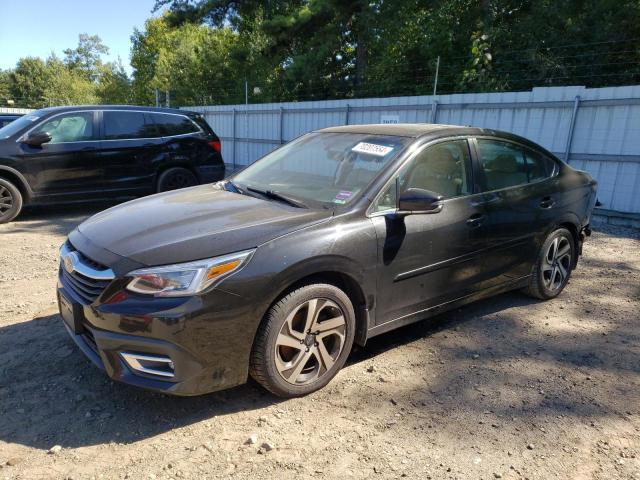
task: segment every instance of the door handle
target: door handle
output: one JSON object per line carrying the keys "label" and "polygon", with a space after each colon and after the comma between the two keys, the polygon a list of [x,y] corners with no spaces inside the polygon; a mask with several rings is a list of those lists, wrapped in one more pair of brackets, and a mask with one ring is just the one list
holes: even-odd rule
{"label": "door handle", "polygon": [[466,222],[469,227],[476,228],[481,226],[486,216],[480,213],[476,213],[471,216]]}
{"label": "door handle", "polygon": [[550,197],[548,196],[543,198],[540,202],[539,206],[544,209],[548,209],[554,206],[556,202]]}

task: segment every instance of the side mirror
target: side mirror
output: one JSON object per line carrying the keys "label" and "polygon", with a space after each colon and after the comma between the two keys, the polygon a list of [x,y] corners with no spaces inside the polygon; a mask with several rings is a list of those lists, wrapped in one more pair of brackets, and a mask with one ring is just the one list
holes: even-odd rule
{"label": "side mirror", "polygon": [[31,134],[22,140],[22,143],[32,146],[41,148],[42,144],[50,142],[52,138],[50,134],[46,132],[38,132],[40,133]]}
{"label": "side mirror", "polygon": [[398,213],[402,214],[437,213],[441,211],[443,207],[443,196],[434,192],[428,190],[416,188],[409,188],[401,194],[398,200]]}

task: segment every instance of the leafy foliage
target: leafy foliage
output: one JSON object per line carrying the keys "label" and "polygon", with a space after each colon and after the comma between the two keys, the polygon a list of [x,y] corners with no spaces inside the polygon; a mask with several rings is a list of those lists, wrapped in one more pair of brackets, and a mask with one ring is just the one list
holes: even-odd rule
{"label": "leafy foliage", "polygon": [[251,102],[281,101],[426,94],[432,93],[437,57],[441,57],[437,93],[526,90],[536,86],[568,85],[605,86],[640,82],[640,2],[636,0],[226,0],[156,0],[156,10],[164,10],[164,14],[149,19],[142,30],[132,32],[131,64],[134,70],[130,80],[120,62],[102,63],[102,56],[109,51],[99,37],[81,34],[76,48],[65,50],[63,59],[22,58],[11,72],[0,72],[0,106],[9,98],[24,106],[95,102],[154,104],[154,90],[169,91],[173,105],[239,103],[245,100],[245,84]]}
{"label": "leafy foliage", "polygon": [[127,103],[131,101],[131,83],[120,61],[103,63],[101,57],[109,51],[99,37],[80,34],[78,46],[74,49],[66,49],[64,60],[52,54],[46,59],[27,57],[20,59],[14,69],[9,71],[0,71],[0,105],[7,105],[37,108],[46,106],[103,103]]}

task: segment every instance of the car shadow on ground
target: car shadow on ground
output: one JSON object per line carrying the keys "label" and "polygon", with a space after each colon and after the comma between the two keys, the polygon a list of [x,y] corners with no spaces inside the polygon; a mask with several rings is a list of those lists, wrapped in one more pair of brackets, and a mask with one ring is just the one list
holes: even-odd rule
{"label": "car shadow on ground", "polygon": [[116,205],[114,202],[92,202],[84,204],[78,204],[47,206],[36,206],[26,207],[16,219],[9,223],[2,226],[2,233],[8,233],[48,234],[61,235],[66,235],[80,223],[89,217],[101,211]]}
{"label": "car shadow on ground", "polygon": [[[216,417],[268,407],[284,401],[264,391],[254,382],[225,391],[192,398],[171,397],[112,382],[83,356],[68,337],[58,315],[54,311],[31,321],[10,325],[0,329],[0,428],[0,440],[46,450],[56,444],[69,448],[113,442],[130,443],[146,439],[170,430],[203,421],[215,421]],[[443,346],[439,354],[447,358],[452,365],[437,377],[437,385],[424,386],[425,390],[397,393],[399,399],[406,393],[438,408],[439,398],[455,399],[456,408],[503,410],[516,414],[500,399],[491,398],[478,402],[467,395],[470,385],[456,381],[463,363],[472,357],[472,352],[481,352],[486,362],[542,355],[549,361],[569,362],[578,367],[602,366],[602,360],[592,352],[587,341],[575,349],[566,351],[552,341],[543,347],[531,339],[524,339],[518,332],[521,327],[501,312],[508,309],[530,306],[537,302],[517,292],[513,292],[495,297],[374,338],[363,348],[356,348],[350,357],[346,368],[360,368],[391,349],[426,340],[436,349],[442,338],[460,331],[469,332],[473,340],[467,348]],[[477,379],[486,382],[486,388],[497,387],[493,383],[505,381],[501,376]],[[613,368],[630,368],[637,373],[640,369],[626,357],[625,362]],[[427,356],[427,349],[418,348],[416,358]],[[566,413],[567,403],[553,407]],[[581,406],[571,405],[572,412]]]}
{"label": "car shadow on ground", "polygon": [[[134,442],[173,429],[220,416],[267,407],[283,401],[267,392],[251,380],[247,384],[232,389],[203,396],[182,398],[150,392],[111,381],[82,355],[68,335],[58,314],[53,312],[29,321],[0,328],[0,416],[5,420],[0,425],[0,440],[45,449],[57,444],[67,447],[75,447],[113,442]],[[420,323],[372,339],[366,347],[354,349],[347,364],[347,368],[372,358],[390,349],[446,329],[476,318],[473,308],[459,316],[442,315],[433,320]],[[530,300],[516,293],[510,296],[506,303],[526,305]],[[501,303],[486,303],[484,308],[493,311],[492,304],[501,309]]]}

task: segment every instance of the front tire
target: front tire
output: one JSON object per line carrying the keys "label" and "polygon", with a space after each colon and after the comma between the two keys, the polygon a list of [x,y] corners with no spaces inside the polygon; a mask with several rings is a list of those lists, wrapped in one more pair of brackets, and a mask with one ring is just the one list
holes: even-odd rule
{"label": "front tire", "polygon": [[575,243],[573,236],[570,231],[565,228],[558,228],[548,236],[541,248],[534,266],[526,293],[533,297],[544,300],[554,298],[560,294],[568,282],[574,265]]}
{"label": "front tire", "polygon": [[346,361],[353,344],[356,323],[353,305],[348,296],[341,289],[329,284],[311,284],[299,288],[280,299],[267,313],[256,335],[250,361],[250,375],[265,388],[276,395],[287,398],[303,396],[322,388],[334,377]]}
{"label": "front tire", "polygon": [[22,209],[23,201],[22,195],[19,189],[13,184],[7,180],[0,178],[0,224],[9,222],[15,218],[19,214]]}

